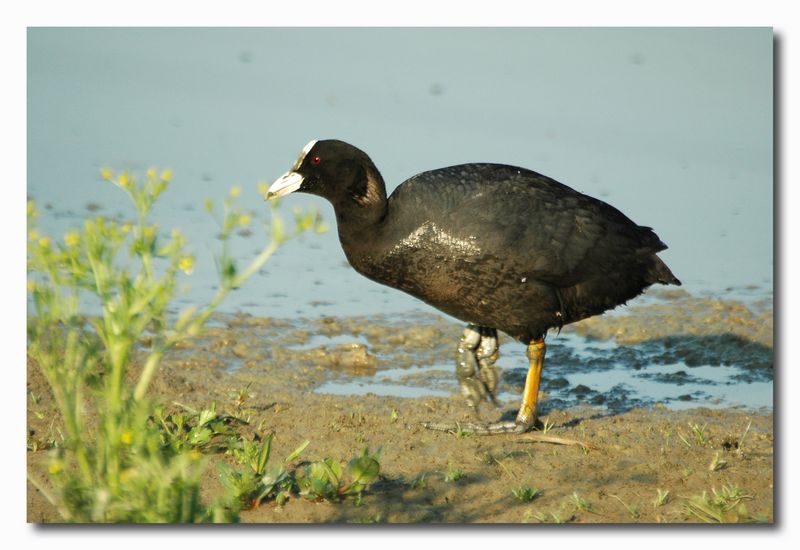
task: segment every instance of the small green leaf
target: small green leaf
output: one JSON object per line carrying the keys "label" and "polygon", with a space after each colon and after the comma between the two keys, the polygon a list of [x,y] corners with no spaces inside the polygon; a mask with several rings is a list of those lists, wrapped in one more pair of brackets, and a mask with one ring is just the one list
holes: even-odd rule
{"label": "small green leaf", "polygon": [[189,441],[194,445],[201,445],[206,443],[210,440],[212,435],[212,431],[207,428],[201,428],[195,427],[190,431],[189,436]]}
{"label": "small green leaf", "polygon": [[353,483],[358,483],[366,485],[375,480],[379,474],[380,470],[380,465],[378,461],[369,456],[361,456],[350,461],[349,468],[350,474],[353,479]]}
{"label": "small green leaf", "polygon": [[287,464],[299,456],[303,451],[310,443],[310,440],[305,440],[302,444],[295,449],[285,460]]}
{"label": "small green leaf", "polygon": [[262,443],[261,452],[260,452],[257,464],[256,474],[260,475],[263,474],[270,455],[271,448],[271,444],[275,433],[269,433],[266,437]]}
{"label": "small green leaf", "polygon": [[203,426],[218,417],[213,407],[212,409],[203,409],[200,413],[198,419],[198,426]]}

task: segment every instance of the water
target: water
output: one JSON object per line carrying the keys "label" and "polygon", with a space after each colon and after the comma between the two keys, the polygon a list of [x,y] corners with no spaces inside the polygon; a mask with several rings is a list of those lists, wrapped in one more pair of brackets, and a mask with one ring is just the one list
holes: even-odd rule
{"label": "water", "polygon": [[[546,398],[542,404],[542,410],[588,404],[598,406],[612,412],[621,412],[636,407],[664,404],[675,410],[701,406],[711,408],[730,407],[751,409],[770,408],[773,401],[772,368],[753,368],[752,358],[742,357],[728,365],[716,364],[690,365],[682,361],[675,361],[662,347],[641,345],[622,347],[612,341],[596,341],[566,332],[548,339],[548,357],[542,380]],[[410,367],[379,369],[376,373],[340,375],[316,387],[315,392],[339,395],[374,395],[405,397],[439,397],[458,393],[453,362],[421,363]],[[506,407],[518,406],[527,366],[523,345],[509,343],[503,346],[497,365],[505,372],[498,393],[498,401]],[[765,362],[771,362],[771,349],[761,351]],[[391,364],[391,359],[385,357],[378,364]],[[340,335],[341,342],[348,341],[348,335]]]}
{"label": "water", "polygon": [[[638,223],[652,226],[670,248],[661,255],[690,292],[771,299],[773,281],[772,32],[768,29],[75,29],[30,29],[28,36],[28,194],[44,208],[41,229],[58,237],[89,214],[132,218],[132,209],[120,191],[97,176],[102,166],[143,172],[148,166],[172,167],[176,177],[153,214],[166,230],[177,225],[188,235],[198,262],[183,303],[207,302],[217,283],[214,261],[217,228],[201,207],[206,196],[220,200],[234,184],[243,186],[242,202],[251,210],[256,222],[254,236],[238,238],[235,250],[244,259],[256,255],[266,240],[260,228],[267,215],[256,182],[270,182],[290,167],[301,147],[312,138],[338,137],[366,149],[382,172],[390,190],[406,178],[425,169],[472,161],[502,162],[531,168],[617,206]],[[415,299],[362,278],[347,265],[334,230],[323,236],[307,235],[284,246],[257,276],[228,299],[225,309],[286,318],[298,316],[397,314],[431,310]],[[317,205],[330,225],[334,220],[331,207],[319,198],[297,195],[282,201],[286,219],[293,207]]]}

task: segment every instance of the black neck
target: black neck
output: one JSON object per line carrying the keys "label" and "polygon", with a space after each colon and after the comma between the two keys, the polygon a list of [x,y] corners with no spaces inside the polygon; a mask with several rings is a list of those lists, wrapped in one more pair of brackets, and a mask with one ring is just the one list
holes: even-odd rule
{"label": "black neck", "polygon": [[387,209],[387,200],[384,180],[376,168],[370,163],[362,165],[362,171],[354,180],[353,184],[349,187],[347,196],[343,197],[334,205],[340,240],[348,255],[364,246],[375,237],[386,215]]}

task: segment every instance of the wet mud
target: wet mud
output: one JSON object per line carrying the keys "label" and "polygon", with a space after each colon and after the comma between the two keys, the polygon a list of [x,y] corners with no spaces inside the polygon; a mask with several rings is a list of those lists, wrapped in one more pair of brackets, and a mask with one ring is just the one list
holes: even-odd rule
{"label": "wet mud", "polygon": [[[274,456],[285,456],[306,438],[312,441],[304,454],[310,461],[330,456],[347,460],[366,448],[381,449],[381,477],[358,506],[351,502],[317,503],[295,498],[279,508],[270,504],[242,513],[244,522],[468,522],[553,523],[696,522],[702,519],[691,510],[693,499],[735,486],[744,492],[743,507],[726,520],[769,522],[773,519],[772,300],[738,301],[672,291],[648,294],[642,303],[582,322],[548,336],[539,418],[550,435],[584,443],[570,446],[532,441],[527,435],[471,436],[426,431],[419,426],[424,421],[468,421],[476,418],[460,397],[454,372],[455,348],[463,326],[443,317],[422,312],[398,317],[307,318],[277,319],[241,314],[218,315],[201,337],[180,346],[167,356],[152,391],[168,406],[207,407],[212,401],[230,408],[238,389],[247,388],[248,399],[244,407],[252,429],[275,430]],[[481,420],[514,418],[526,371],[524,347],[501,334],[499,408],[481,407]],[[28,408],[29,433],[42,435],[53,428],[54,408],[46,396]],[[29,485],[28,521],[58,521],[58,514],[33,486]],[[46,484],[46,451],[29,452],[29,470]],[[28,391],[38,396],[50,395],[38,371],[29,365]],[[221,490],[214,466],[208,468],[205,491],[209,498]],[[542,492],[529,502],[512,494],[525,486]],[[669,491],[664,503],[654,503],[659,493]],[[456,481],[450,479],[454,470],[464,474]]]}

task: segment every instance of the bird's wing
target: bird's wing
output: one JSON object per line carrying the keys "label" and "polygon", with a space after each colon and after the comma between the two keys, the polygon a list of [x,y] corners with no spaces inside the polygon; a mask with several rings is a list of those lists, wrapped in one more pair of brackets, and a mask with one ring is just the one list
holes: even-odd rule
{"label": "bird's wing", "polygon": [[665,247],[649,228],[639,227],[612,206],[587,196],[536,172],[503,165],[471,164],[451,167],[421,174],[403,184],[392,197],[400,203],[413,200],[418,213],[415,217],[419,223],[434,219],[439,229],[457,239],[473,242],[484,257],[503,258],[509,270],[555,286],[569,286],[596,270],[600,272],[611,267],[602,264],[644,248],[658,250]]}

